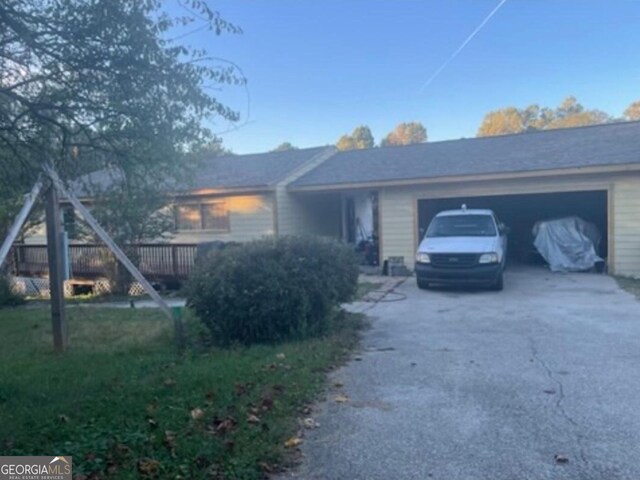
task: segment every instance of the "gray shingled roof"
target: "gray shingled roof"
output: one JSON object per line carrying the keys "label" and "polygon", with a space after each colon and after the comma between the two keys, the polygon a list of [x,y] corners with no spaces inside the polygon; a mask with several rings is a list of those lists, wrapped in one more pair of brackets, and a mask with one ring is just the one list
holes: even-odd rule
{"label": "gray shingled roof", "polygon": [[314,187],[330,185],[368,183],[453,176],[524,172],[530,171],[640,163],[640,122],[627,122],[585,127],[553,130],[502,136],[436,142],[407,146],[348,151],[338,153],[293,183],[292,187]]}
{"label": "gray shingled roof", "polygon": [[[242,155],[231,155],[204,160],[189,183],[175,187],[167,187],[180,192],[185,192],[202,189],[220,189],[224,190],[245,189],[268,189],[291,174],[328,148],[335,147],[316,147],[304,149],[295,149],[284,151]],[[94,188],[87,188],[88,184],[103,189],[122,179],[122,172],[116,169],[103,169],[91,173],[77,179],[71,186],[73,192],[80,197],[85,197],[90,195]]]}
{"label": "gray shingled roof", "polygon": [[215,188],[259,188],[270,187],[282,180],[329,147],[316,147],[304,149],[295,149],[278,152],[217,157],[205,161],[196,176],[194,185],[190,185],[192,189]]}

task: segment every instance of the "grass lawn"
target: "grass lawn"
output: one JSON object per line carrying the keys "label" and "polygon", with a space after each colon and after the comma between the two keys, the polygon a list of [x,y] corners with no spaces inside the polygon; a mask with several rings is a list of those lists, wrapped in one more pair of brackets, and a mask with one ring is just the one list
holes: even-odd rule
{"label": "grass lawn", "polygon": [[303,409],[323,388],[327,370],[344,360],[357,341],[362,318],[351,314],[340,315],[336,332],[324,338],[275,346],[261,346],[225,350],[198,348],[199,324],[192,318],[187,319],[192,346],[183,356],[177,356],[172,347],[171,325],[159,312],[149,309],[117,309],[78,307],[68,309],[72,348],[64,355],[53,355],[50,322],[47,309],[21,308],[0,310],[0,455],[73,455],[74,471],[78,478],[176,478],[257,479],[286,462],[285,441],[296,434]]}
{"label": "grass lawn", "polygon": [[620,287],[629,292],[635,295],[640,299],[640,279],[637,279],[625,277],[615,277],[617,282]]}

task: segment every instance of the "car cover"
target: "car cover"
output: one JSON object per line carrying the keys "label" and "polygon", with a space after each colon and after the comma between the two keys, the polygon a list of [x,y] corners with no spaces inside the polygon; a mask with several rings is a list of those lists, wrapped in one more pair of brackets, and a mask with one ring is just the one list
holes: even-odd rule
{"label": "car cover", "polygon": [[546,261],[552,271],[585,271],[593,268],[597,262],[603,261],[596,253],[602,237],[596,226],[576,216],[540,221],[533,226],[534,246]]}

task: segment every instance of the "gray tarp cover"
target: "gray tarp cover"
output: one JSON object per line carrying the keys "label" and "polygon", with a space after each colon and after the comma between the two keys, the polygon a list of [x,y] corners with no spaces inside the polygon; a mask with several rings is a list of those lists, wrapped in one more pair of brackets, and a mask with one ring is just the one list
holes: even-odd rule
{"label": "gray tarp cover", "polygon": [[573,216],[557,219],[537,222],[533,228],[534,242],[535,247],[549,265],[552,271],[581,271],[588,270],[594,267],[596,262],[604,261],[596,254],[601,238],[600,233],[596,226],[578,217]]}

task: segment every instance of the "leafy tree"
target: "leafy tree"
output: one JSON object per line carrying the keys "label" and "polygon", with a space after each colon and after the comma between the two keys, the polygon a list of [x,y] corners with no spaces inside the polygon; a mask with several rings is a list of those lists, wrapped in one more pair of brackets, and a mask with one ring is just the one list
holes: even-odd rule
{"label": "leafy tree", "polygon": [[204,160],[215,157],[234,154],[231,150],[223,146],[222,139],[215,136],[212,140],[207,143],[195,147],[189,155],[190,159],[194,160],[198,162]]}
{"label": "leafy tree", "polygon": [[634,121],[635,120],[640,120],[640,100],[633,103],[625,110],[624,114],[624,118],[628,120]]}
{"label": "leafy tree", "polygon": [[271,151],[276,152],[278,152],[290,150],[295,150],[299,148],[297,147],[296,147],[289,142],[283,142],[274,149]]}
{"label": "leafy tree", "polygon": [[343,135],[338,141],[336,145],[339,150],[349,150],[373,148],[375,143],[372,133],[369,127],[364,125],[356,127],[350,135]]}
{"label": "leafy tree", "polygon": [[397,125],[394,130],[387,135],[381,142],[381,147],[407,145],[426,142],[427,140],[427,132],[425,127],[419,122],[404,122]]}
{"label": "leafy tree", "polygon": [[543,127],[548,129],[574,127],[606,123],[612,119],[609,115],[599,110],[587,110],[579,103],[575,97],[571,96],[565,99],[555,111],[553,117],[549,123]]}
{"label": "leafy tree", "polygon": [[[237,121],[238,113],[219,102],[211,93],[217,86],[243,84],[245,80],[236,68],[215,60],[205,51],[194,49],[180,40],[177,29],[200,22],[216,34],[241,32],[239,28],[224,20],[203,1],[179,1],[184,14],[178,18],[163,12],[161,0],[97,0],[89,2],[82,0],[4,0],[0,5],[0,164],[11,173],[12,186],[21,194],[29,189],[45,163],[51,163],[65,181],[94,170],[118,171],[123,180],[110,191],[98,190],[93,192],[118,206],[108,215],[121,215],[120,220],[111,222],[101,212],[108,209],[96,209],[99,219],[131,233],[120,237],[122,241],[130,241],[138,236],[140,213],[129,215],[131,209],[118,207],[128,202],[151,198],[161,194],[181,176],[188,176],[189,156],[216,139],[204,124],[215,118]],[[147,216],[157,207],[157,201],[138,202],[136,208],[147,208]],[[2,175],[0,189],[3,193],[8,181]]]}
{"label": "leafy tree", "polygon": [[484,118],[477,134],[479,136],[489,136],[524,132],[529,131],[573,127],[605,123],[613,119],[607,114],[597,109],[588,110],[572,96],[568,96],[556,109],[542,108],[534,104],[522,109],[514,107],[508,107],[488,113]]}

